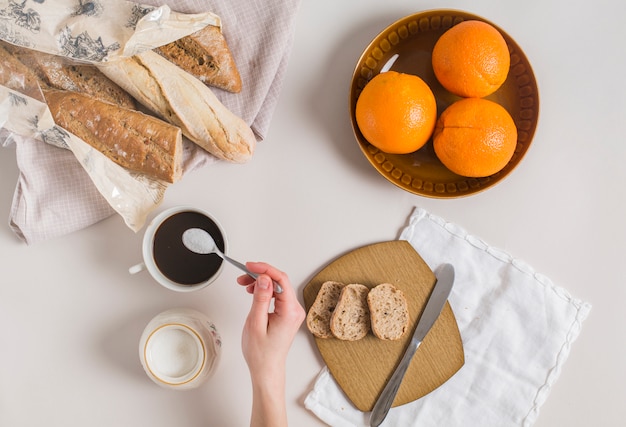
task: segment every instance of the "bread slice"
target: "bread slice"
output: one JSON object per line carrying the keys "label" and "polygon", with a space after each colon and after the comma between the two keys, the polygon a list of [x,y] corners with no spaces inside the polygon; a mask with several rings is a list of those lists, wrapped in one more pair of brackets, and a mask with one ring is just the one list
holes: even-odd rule
{"label": "bread slice", "polygon": [[407,330],[409,322],[409,315],[407,302],[403,292],[391,284],[387,283],[382,283],[370,290],[367,299],[371,320],[371,329],[375,336],[383,340],[396,340],[401,338]]}
{"label": "bread slice", "polygon": [[183,159],[182,134],[179,128],[156,118],[131,109],[125,109],[113,104],[95,99],[87,95],[69,91],[44,90],[45,98],[56,124],[77,136],[123,167],[170,183],[175,182],[182,176],[182,163]]}
{"label": "bread slice", "polygon": [[369,288],[361,284],[348,284],[342,289],[340,297],[336,307],[331,317],[330,328],[333,335],[338,339],[350,341],[356,341],[366,336],[370,330],[370,315],[367,300]]}
{"label": "bread slice", "polygon": [[345,285],[342,283],[334,281],[328,281],[323,283],[318,293],[314,302],[311,306],[307,315],[306,322],[308,328],[313,335],[320,338],[330,338],[333,336],[330,329],[330,320],[333,312],[338,302],[341,291]]}
{"label": "bread slice", "polygon": [[155,51],[178,66],[199,79],[205,84],[236,93],[241,91],[242,83],[240,75],[227,43],[219,26],[208,25],[202,29],[190,35],[163,46],[156,48]]}
{"label": "bread slice", "polygon": [[67,58],[12,45],[5,42],[1,45],[12,55],[27,67],[47,86],[51,88],[80,92],[91,96],[97,99],[109,102],[124,108],[136,109],[137,105],[134,99],[93,65],[73,63]]}

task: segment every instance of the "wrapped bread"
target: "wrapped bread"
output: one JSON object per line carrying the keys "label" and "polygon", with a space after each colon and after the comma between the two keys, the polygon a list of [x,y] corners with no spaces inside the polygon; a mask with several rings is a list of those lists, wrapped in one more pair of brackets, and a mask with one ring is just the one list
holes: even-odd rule
{"label": "wrapped bread", "polygon": [[6,44],[0,44],[0,85],[5,86],[10,89],[17,91],[32,98],[43,102],[42,87],[46,87],[46,84],[39,79],[33,72],[6,49]]}
{"label": "wrapped bread", "polygon": [[220,159],[236,163],[244,163],[252,157],[256,143],[255,135],[249,126],[239,117],[226,108],[206,85],[193,76],[154,52],[150,50],[130,58],[113,61],[100,65],[100,70],[147,108],[167,121],[181,128],[184,135],[199,146]]}
{"label": "wrapped bread", "polygon": [[[123,106],[134,103],[130,96],[95,68],[85,64],[82,74],[76,74],[64,59],[14,46],[7,43],[0,43],[0,84],[22,93],[47,104],[57,125],[77,136],[116,163],[130,170],[170,183],[176,182],[182,175],[183,160],[182,133],[180,129],[162,120]],[[56,87],[67,88],[69,83],[75,91],[54,89]]]}
{"label": "wrapped bread", "polygon": [[190,35],[155,49],[155,51],[184,70],[193,75],[204,83],[230,92],[237,93],[241,91],[242,83],[240,75],[227,43],[219,26],[208,25],[202,29]]}
{"label": "wrapped bread", "polygon": [[123,167],[171,183],[176,182],[182,175],[182,163],[183,159],[182,136],[180,129],[159,119],[134,110],[126,109],[110,103],[98,100],[88,95],[70,91],[44,90],[46,101],[56,123],[98,150]]}
{"label": "wrapped bread", "polygon": [[128,109],[136,109],[136,103],[132,97],[102,73],[94,65],[73,63],[66,58],[17,46],[4,42],[0,42],[2,46],[14,58],[26,66],[38,79],[40,83],[52,88],[78,92],[86,94],[98,99],[112,103]]}

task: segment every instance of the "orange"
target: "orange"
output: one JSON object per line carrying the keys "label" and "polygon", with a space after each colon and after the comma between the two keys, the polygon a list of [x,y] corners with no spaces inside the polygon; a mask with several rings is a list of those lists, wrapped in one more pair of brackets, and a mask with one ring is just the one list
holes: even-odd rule
{"label": "orange", "polygon": [[500,32],[490,24],[481,21],[469,20],[460,23],[452,27],[440,36],[433,49],[432,56],[432,66],[437,79],[445,89],[461,97],[484,97],[496,91],[506,80],[510,66],[510,54],[505,40]]}
{"label": "orange", "polygon": [[517,130],[514,121],[506,109],[499,104],[482,98],[464,98],[454,103],[444,110],[437,122],[433,137],[433,144],[435,153],[441,162],[449,169],[456,174],[468,177],[485,177],[497,173],[505,167],[512,157],[516,148],[517,136]]}
{"label": "orange", "polygon": [[428,85],[418,76],[391,71],[387,71],[376,76],[366,84],[357,100],[355,114],[358,127],[367,141],[384,152],[396,154],[405,154],[413,152],[422,147],[431,137],[437,118],[436,101],[433,93]]}

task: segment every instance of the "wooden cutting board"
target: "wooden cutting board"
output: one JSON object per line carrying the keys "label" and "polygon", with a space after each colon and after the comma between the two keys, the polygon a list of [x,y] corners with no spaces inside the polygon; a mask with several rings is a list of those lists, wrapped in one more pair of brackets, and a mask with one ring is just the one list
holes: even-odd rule
{"label": "wooden cutting board", "polygon": [[[405,241],[391,241],[361,247],[334,260],[315,275],[302,291],[307,312],[313,303],[323,282],[330,280],[347,283],[360,283],[371,288],[386,281],[403,291],[407,299],[410,316],[410,323],[406,334],[399,341],[386,341],[376,338],[371,332],[362,340],[350,342],[333,338],[325,339],[315,338],[317,346],[332,375],[347,396],[360,411],[371,412],[377,398],[399,362],[410,340],[420,315],[435,284],[435,275],[410,244]],[[464,365],[464,352],[458,327],[450,305],[446,303],[444,309],[413,358],[392,406],[398,406],[415,400],[431,392],[455,374]]]}

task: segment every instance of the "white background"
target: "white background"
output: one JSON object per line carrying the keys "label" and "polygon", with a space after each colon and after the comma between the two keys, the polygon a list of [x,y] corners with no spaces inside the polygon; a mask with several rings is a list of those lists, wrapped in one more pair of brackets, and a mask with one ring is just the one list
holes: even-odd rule
{"label": "white background", "polygon": [[[463,1],[303,1],[298,16],[295,44],[281,98],[267,139],[260,144],[253,160],[247,165],[216,164],[188,175],[169,190],[162,208],[188,203],[214,213],[227,231],[231,255],[240,260],[265,260],[287,271],[300,290],[321,267],[345,252],[365,244],[396,239],[413,207],[420,206],[523,260],[575,296],[594,304],[552,393],[541,410],[536,427],[621,426],[626,418],[625,276],[623,258],[626,253],[626,146],[623,129],[626,116],[624,2],[603,0],[592,3],[534,0],[507,2],[493,0]],[[60,238],[28,246],[17,239],[6,225],[0,228],[0,426],[237,426],[248,425],[251,397],[247,368],[240,352],[240,332],[250,304],[249,296],[234,283],[239,271],[227,266],[217,283],[194,294],[177,294],[156,285],[146,273],[131,277],[126,269],[140,259],[141,236],[127,229],[120,218],[112,217],[85,230]],[[423,10],[441,7],[463,9],[494,22],[515,39],[531,61],[541,91],[540,122],[531,148],[517,169],[500,184],[476,196],[451,200],[427,199],[402,191],[377,174],[361,153],[352,134],[347,107],[350,77],[362,50],[382,29],[401,17]],[[177,393],[156,387],[142,372],[136,349],[142,329],[156,313],[175,306],[187,306],[207,312],[220,329],[224,342],[222,362],[213,380],[200,390]],[[289,360],[288,404],[291,426],[323,425],[302,404],[323,363],[304,327],[296,338]],[[0,154],[0,207],[7,217],[18,172],[12,147]]]}

